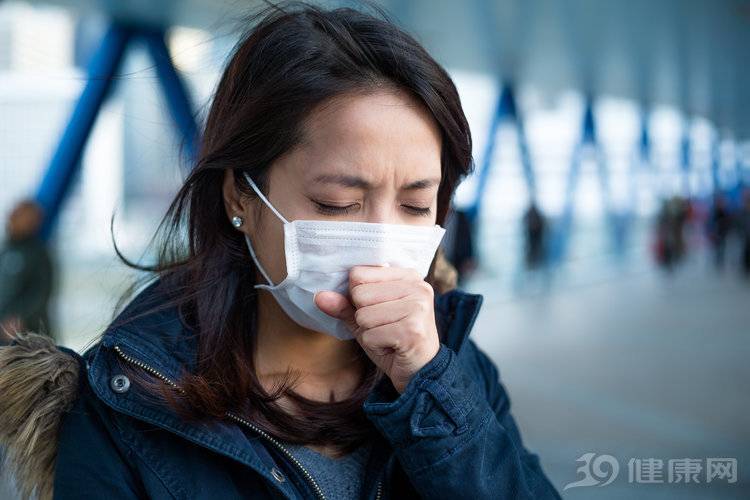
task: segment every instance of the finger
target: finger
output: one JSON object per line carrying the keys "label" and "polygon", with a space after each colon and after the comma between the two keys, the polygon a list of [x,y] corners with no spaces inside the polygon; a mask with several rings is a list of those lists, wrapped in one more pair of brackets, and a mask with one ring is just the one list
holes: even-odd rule
{"label": "finger", "polygon": [[349,288],[351,289],[363,283],[402,280],[421,280],[424,278],[414,269],[410,268],[374,266],[353,266],[349,272]]}
{"label": "finger", "polygon": [[393,300],[395,301],[383,302],[364,307],[358,308],[355,313],[354,318],[357,325],[364,330],[372,329],[384,325],[399,322],[414,312],[418,311],[421,306],[414,301],[410,300]]}
{"label": "finger", "polygon": [[402,347],[403,343],[400,330],[397,323],[393,323],[384,325],[368,330],[364,330],[356,334],[355,338],[365,351],[373,353],[380,356],[391,354],[399,351]]}
{"label": "finger", "polygon": [[339,293],[332,291],[319,291],[314,296],[314,304],[323,312],[346,323],[353,332],[357,327],[355,316],[356,309],[347,298],[347,297]]}
{"label": "finger", "polygon": [[394,281],[374,282],[360,284],[350,290],[351,300],[352,304],[357,308],[363,307],[382,302],[397,300],[408,296],[414,293],[414,282],[405,280],[398,280]]}

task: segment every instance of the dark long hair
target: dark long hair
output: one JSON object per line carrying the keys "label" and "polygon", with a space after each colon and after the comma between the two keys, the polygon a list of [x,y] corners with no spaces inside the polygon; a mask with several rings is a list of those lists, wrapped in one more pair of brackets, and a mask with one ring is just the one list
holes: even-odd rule
{"label": "dark long hair", "polygon": [[[170,295],[169,303],[159,307],[176,306],[198,343],[194,369],[180,377],[181,393],[129,369],[134,380],[168,402],[184,419],[223,418],[227,411],[239,412],[282,441],[306,444],[336,444],[340,453],[352,450],[374,431],[362,412],[362,403],[383,374],[360,349],[367,370],[359,386],[348,399],[336,402],[312,401],[294,392],[290,376],[270,395],[259,382],[253,365],[257,324],[256,270],[241,233],[229,225],[223,199],[222,184],[226,169],[249,174],[264,194],[268,192],[267,175],[272,162],[301,142],[304,122],[316,107],[337,96],[372,93],[385,86],[407,92],[424,104],[440,127],[442,138],[441,175],[437,204],[437,224],[444,223],[456,185],[473,169],[471,134],[454,84],[447,73],[414,38],[398,27],[384,10],[368,2],[375,14],[349,8],[326,9],[302,2],[287,2],[266,7],[246,20],[250,27],[238,42],[220,80],[208,114],[198,159],[161,222],[152,243],[158,244],[158,263],[150,267],[131,262],[114,247],[125,264],[148,272]],[[284,393],[298,405],[294,416],[284,411],[274,402]],[[256,196],[241,175],[233,175],[238,190],[249,197]],[[435,260],[426,279],[435,288]]]}

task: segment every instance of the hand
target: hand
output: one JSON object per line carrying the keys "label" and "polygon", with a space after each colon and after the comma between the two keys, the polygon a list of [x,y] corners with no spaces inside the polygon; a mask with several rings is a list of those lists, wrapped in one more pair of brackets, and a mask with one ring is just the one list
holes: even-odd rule
{"label": "hand", "polygon": [[371,266],[354,266],[349,272],[349,288],[351,301],[341,294],[331,291],[320,291],[315,296],[315,303],[323,312],[346,322],[350,327],[356,339],[369,357],[387,375],[398,392],[402,393],[413,375],[434,358],[441,347],[435,319],[433,288],[415,270],[393,267]]}

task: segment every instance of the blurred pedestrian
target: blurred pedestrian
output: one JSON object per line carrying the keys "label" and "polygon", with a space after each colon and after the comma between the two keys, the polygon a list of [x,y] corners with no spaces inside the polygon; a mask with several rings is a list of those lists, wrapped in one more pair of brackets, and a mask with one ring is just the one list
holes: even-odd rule
{"label": "blurred pedestrian", "polygon": [[545,241],[547,224],[545,219],[535,203],[533,201],[523,216],[523,222],[525,237],[525,261],[527,269],[531,270],[539,268],[544,264],[545,258]]}
{"label": "blurred pedestrian", "polygon": [[677,195],[663,202],[657,218],[657,259],[660,265],[668,271],[673,270],[676,265],[684,257],[686,249],[684,235],[684,230],[686,222],[688,218],[690,206],[687,201]]}
{"label": "blurred pedestrian", "polygon": [[744,276],[748,279],[750,279],[750,188],[745,190],[743,198],[743,205],[737,217],[738,226],[742,248],[741,255],[741,266]]}
{"label": "blurred pedestrian", "polygon": [[50,324],[48,308],[54,285],[54,270],[50,252],[46,244],[38,235],[43,219],[43,211],[38,204],[30,200],[24,200],[17,204],[12,210],[6,222],[6,240],[0,251],[0,343],[8,343],[14,334],[23,330],[29,330],[53,336],[53,331]]}
{"label": "blurred pedestrian", "polygon": [[467,280],[477,268],[477,259],[475,254],[474,233],[473,221],[466,210],[451,208],[446,224],[445,252],[445,256],[457,271],[457,284],[460,288],[465,284]]}
{"label": "blurred pedestrian", "polygon": [[709,240],[713,248],[714,256],[714,262],[717,269],[722,269],[724,266],[727,242],[732,226],[732,216],[725,197],[719,193],[716,193],[707,223],[707,231]]}

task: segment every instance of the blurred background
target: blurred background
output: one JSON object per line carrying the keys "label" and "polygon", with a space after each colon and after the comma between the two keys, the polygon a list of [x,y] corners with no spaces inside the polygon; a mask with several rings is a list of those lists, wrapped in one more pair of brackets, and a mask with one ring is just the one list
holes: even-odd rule
{"label": "blurred background", "polygon": [[[476,171],[457,191],[442,247],[460,272],[460,287],[485,297],[472,337],[497,363],[528,448],[540,455],[543,467],[565,498],[750,498],[750,397],[746,388],[750,373],[750,0],[393,0],[380,2],[453,76],[472,128]],[[109,225],[122,252],[132,259],[149,262],[148,242],[185,174],[220,71],[256,1],[207,0],[106,2],[97,0],[5,1],[0,4],[0,218],[8,223],[0,257],[0,322],[7,328],[39,321],[60,343],[80,350],[105,329],[119,297],[136,276],[115,258]],[[38,242],[23,237],[30,227],[42,227]],[[31,271],[19,272],[23,258],[34,263]],[[359,7],[358,2],[316,2]]]}

